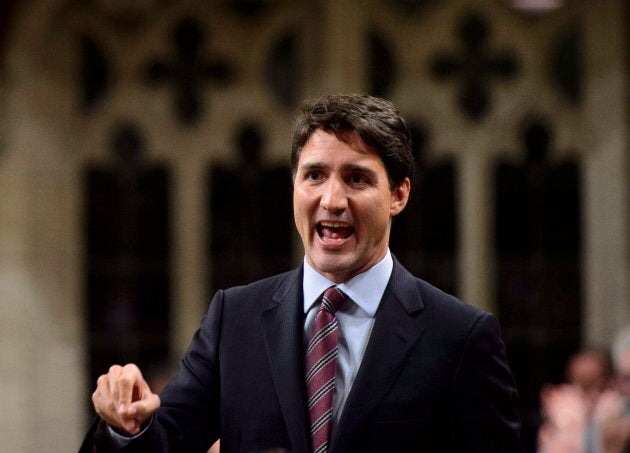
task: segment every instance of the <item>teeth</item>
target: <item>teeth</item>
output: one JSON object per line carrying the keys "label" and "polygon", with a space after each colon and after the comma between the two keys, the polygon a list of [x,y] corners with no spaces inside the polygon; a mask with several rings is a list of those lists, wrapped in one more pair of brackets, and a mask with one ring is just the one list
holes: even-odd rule
{"label": "teeth", "polygon": [[330,221],[323,221],[319,223],[321,224],[320,225],[324,227],[337,228],[350,226],[347,223]]}

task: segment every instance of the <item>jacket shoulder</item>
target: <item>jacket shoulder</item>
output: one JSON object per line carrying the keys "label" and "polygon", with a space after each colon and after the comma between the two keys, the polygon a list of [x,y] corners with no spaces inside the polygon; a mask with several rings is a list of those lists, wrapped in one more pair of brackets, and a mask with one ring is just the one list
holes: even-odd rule
{"label": "jacket shoulder", "polygon": [[397,295],[402,304],[406,306],[408,311],[416,311],[433,327],[439,326],[444,327],[444,332],[450,332],[451,334],[466,335],[481,318],[496,318],[491,314],[464,302],[455,296],[440,289],[428,282],[411,274],[400,263],[396,262],[392,280],[393,290]]}

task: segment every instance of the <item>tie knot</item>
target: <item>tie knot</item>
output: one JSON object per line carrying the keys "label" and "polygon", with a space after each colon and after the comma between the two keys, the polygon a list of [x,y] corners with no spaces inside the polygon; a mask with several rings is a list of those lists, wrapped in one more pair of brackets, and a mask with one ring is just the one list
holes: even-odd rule
{"label": "tie knot", "polygon": [[320,309],[320,311],[324,310],[332,314],[334,314],[347,297],[348,296],[336,287],[336,286],[332,286],[325,291],[322,297],[322,303]]}

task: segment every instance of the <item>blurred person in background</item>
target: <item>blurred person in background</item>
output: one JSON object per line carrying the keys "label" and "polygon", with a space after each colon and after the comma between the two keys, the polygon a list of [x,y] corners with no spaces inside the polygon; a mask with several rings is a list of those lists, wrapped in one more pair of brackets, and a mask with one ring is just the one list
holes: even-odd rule
{"label": "blurred person in background", "polygon": [[614,370],[612,378],[608,379],[608,362],[604,355],[590,351],[581,352],[572,357],[567,370],[568,383],[546,388],[541,392],[541,402],[544,421],[539,433],[539,453],[630,453],[630,325],[617,332],[611,351]]}
{"label": "blurred person in background", "polygon": [[630,326],[626,326],[617,333],[611,350],[614,370],[614,375],[611,388],[605,391],[599,398],[594,411],[593,418],[595,448],[590,451],[594,453],[630,453]]}
{"label": "blurred person in background", "polygon": [[595,350],[585,350],[574,354],[570,359],[566,371],[567,382],[577,387],[584,398],[588,413],[591,414],[600,395],[609,385],[612,373],[609,356],[607,353]]}

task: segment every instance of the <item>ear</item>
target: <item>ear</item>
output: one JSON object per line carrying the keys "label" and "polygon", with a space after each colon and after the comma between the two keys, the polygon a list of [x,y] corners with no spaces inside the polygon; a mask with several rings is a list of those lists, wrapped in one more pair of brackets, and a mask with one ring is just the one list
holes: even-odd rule
{"label": "ear", "polygon": [[391,196],[390,213],[392,217],[397,215],[403,211],[408,201],[411,187],[411,183],[409,178],[405,178],[396,188],[392,190]]}

